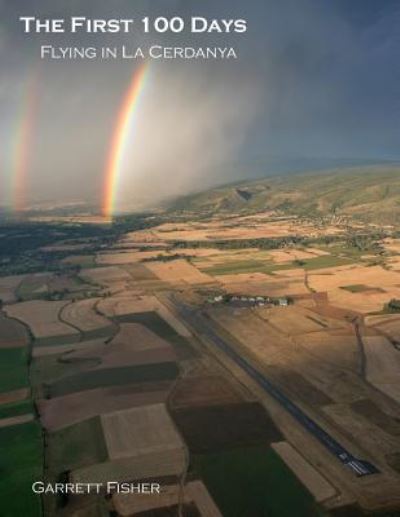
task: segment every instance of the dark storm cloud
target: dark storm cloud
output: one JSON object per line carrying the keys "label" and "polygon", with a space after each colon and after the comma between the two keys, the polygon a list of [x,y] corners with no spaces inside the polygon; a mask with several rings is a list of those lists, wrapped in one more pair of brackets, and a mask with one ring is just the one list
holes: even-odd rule
{"label": "dark storm cloud", "polygon": [[[131,155],[146,173],[135,174],[134,191],[151,197],[151,186],[165,175],[172,178],[168,194],[253,174],[252,168],[244,165],[257,159],[267,171],[268,164],[300,157],[398,158],[400,69],[398,65],[400,45],[400,6],[397,1],[343,0],[160,1],[8,1],[0,2],[0,108],[2,115],[0,122],[1,173],[4,178],[9,172],[10,148],[27,76],[39,66],[40,84],[32,161],[29,172],[32,197],[36,199],[98,198],[112,125],[134,66],[131,62],[50,62],[38,64],[38,49],[42,42],[56,45],[137,44],[152,42],[171,45],[235,45],[241,59],[231,62],[182,62],[154,64],[152,90],[154,97],[165,99],[164,107],[146,98],[140,145],[143,154]],[[17,16],[34,14],[49,17],[89,16],[96,17],[141,17],[145,15],[227,17],[248,19],[248,28],[246,35],[182,35],[145,37],[137,35],[24,35]],[[191,119],[190,130],[183,134],[179,129]],[[175,127],[171,129],[171,109],[176,111]],[[149,141],[155,134],[162,144]],[[155,159],[154,148],[158,149],[159,157]]]}

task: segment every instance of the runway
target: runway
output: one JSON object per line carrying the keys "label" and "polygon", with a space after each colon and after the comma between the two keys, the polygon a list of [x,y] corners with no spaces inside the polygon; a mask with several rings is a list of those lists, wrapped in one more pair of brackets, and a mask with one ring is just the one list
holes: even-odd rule
{"label": "runway", "polygon": [[379,470],[371,463],[367,461],[359,459],[354,456],[295,404],[261,373],[239,354],[224,340],[220,336],[214,332],[205,316],[188,308],[180,306],[179,309],[184,317],[199,334],[204,334],[209,341],[213,343],[249,375],[262,389],[276,400],[311,434],[332,454],[344,465],[358,476],[364,476],[379,473]]}

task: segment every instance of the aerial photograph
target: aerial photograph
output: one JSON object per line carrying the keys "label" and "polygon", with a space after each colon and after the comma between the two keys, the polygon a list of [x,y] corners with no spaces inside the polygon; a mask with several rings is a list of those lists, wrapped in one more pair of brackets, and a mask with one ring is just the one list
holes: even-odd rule
{"label": "aerial photograph", "polygon": [[0,517],[400,517],[400,1],[389,0],[0,0]]}

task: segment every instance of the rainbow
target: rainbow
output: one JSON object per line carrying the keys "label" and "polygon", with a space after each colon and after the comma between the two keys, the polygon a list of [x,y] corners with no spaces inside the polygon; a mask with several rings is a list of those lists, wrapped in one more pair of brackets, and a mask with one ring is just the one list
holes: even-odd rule
{"label": "rainbow", "polygon": [[145,85],[148,67],[147,63],[143,63],[134,73],[129,87],[121,105],[116,122],[112,137],[111,144],[106,164],[103,194],[102,211],[104,217],[111,218],[114,211],[114,207],[126,149],[129,141],[131,140],[134,129],[135,116],[143,90]]}
{"label": "rainbow", "polygon": [[22,94],[22,98],[19,104],[19,113],[16,119],[16,127],[13,139],[12,150],[11,173],[10,172],[11,182],[11,204],[12,210],[17,212],[24,209],[26,201],[26,189],[28,181],[28,174],[32,151],[33,139],[33,129],[35,121],[37,109],[38,87],[38,70],[36,69],[25,82]]}

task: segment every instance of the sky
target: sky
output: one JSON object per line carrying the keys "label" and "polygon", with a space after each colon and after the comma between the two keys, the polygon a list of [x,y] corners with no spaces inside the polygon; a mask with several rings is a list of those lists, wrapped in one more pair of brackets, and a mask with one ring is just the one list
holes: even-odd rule
{"label": "sky", "polygon": [[[47,44],[58,46],[144,46],[234,47],[239,57],[235,60],[152,60],[125,154],[116,195],[116,210],[129,210],[149,206],[166,198],[213,185],[271,172],[276,168],[289,168],[305,160],[355,159],[360,160],[398,160],[400,128],[400,3],[396,0],[195,0],[113,0],[58,1],[54,0],[0,0],[0,204],[11,205],[15,202],[16,169],[20,168],[24,205],[40,202],[59,204],[74,201],[84,201],[100,206],[106,165],[118,112],[138,62],[131,60],[40,60],[40,45]],[[82,16],[97,18],[135,18],[165,16],[247,19],[248,31],[242,34],[143,34],[139,31],[128,34],[24,34],[18,17],[31,15],[55,18]]]}

